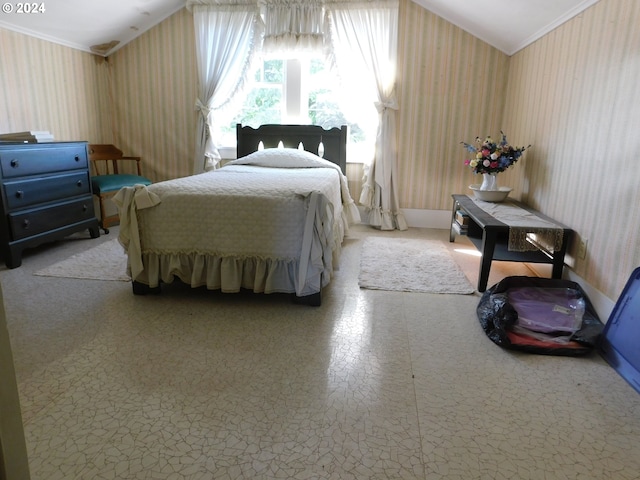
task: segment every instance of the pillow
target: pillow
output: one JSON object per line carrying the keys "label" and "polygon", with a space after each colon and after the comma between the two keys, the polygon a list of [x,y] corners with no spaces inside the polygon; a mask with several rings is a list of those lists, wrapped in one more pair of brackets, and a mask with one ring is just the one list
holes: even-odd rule
{"label": "pillow", "polygon": [[304,150],[289,148],[268,148],[254,152],[239,159],[228,162],[224,165],[251,165],[267,167],[284,168],[316,168],[320,167],[329,168],[335,168],[339,169],[339,166],[312,153]]}

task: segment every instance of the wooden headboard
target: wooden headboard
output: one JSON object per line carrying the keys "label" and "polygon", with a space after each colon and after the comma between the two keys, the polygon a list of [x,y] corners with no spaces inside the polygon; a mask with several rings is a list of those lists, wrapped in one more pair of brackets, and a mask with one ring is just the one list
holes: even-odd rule
{"label": "wooden headboard", "polygon": [[323,158],[340,166],[342,171],[346,176],[346,154],[347,126],[325,129],[321,126],[311,125],[284,125],[274,124],[262,125],[256,129],[238,124],[236,128],[237,136],[237,159],[245,156],[258,150],[259,143],[262,141],[264,148],[277,148],[280,142],[287,148],[298,148],[301,142],[304,149],[318,155],[318,147],[322,141],[324,148]]}

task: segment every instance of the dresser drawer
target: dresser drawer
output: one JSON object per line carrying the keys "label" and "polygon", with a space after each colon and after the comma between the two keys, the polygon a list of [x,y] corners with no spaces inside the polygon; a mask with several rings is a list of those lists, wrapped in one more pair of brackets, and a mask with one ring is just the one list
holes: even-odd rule
{"label": "dresser drawer", "polygon": [[51,173],[77,169],[88,169],[88,161],[86,149],[86,144],[80,144],[65,144],[56,148],[48,147],[46,143],[41,146],[27,149],[14,149],[10,151],[0,151],[0,167],[3,178],[12,178],[31,175]]}
{"label": "dresser drawer", "polygon": [[9,181],[4,183],[4,190],[6,198],[6,206],[8,210],[14,210],[37,204],[91,193],[89,175],[86,170],[72,173],[23,180]]}
{"label": "dresser drawer", "polygon": [[9,213],[8,218],[13,240],[17,240],[35,235],[85,220],[94,218],[93,200],[92,196],[87,196],[77,200],[58,204],[48,207],[27,210],[19,213]]}

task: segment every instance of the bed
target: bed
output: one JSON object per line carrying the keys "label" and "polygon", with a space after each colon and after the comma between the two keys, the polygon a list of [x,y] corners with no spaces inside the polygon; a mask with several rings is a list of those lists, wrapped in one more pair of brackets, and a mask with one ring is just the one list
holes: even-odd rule
{"label": "bed", "polygon": [[237,158],[212,171],[144,186],[124,187],[114,198],[120,213],[119,240],[128,255],[128,269],[135,294],[158,293],[161,285],[177,279],[189,285],[227,292],[250,290],[257,293],[292,293],[298,301],[320,306],[322,288],[328,284],[337,265],[342,243],[350,225],[359,221],[358,211],[349,193],[346,178],[346,127],[328,129],[309,125],[264,125],[256,129],[237,125]]}

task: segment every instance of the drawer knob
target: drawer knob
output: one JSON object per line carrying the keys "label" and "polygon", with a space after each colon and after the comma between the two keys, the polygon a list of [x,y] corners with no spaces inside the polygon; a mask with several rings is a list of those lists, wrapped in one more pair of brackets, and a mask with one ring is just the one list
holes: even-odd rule
{"label": "drawer knob", "polygon": [[20,199],[24,197],[24,192],[21,190],[17,190],[15,194],[16,198]]}
{"label": "drawer knob", "polygon": [[79,155],[76,155],[75,157],[75,161],[78,162],[80,161],[80,159]]}
{"label": "drawer knob", "polygon": [[12,159],[10,163],[11,167],[17,168],[19,166],[19,162],[18,159]]}
{"label": "drawer knob", "polygon": [[26,219],[23,222],[23,226],[26,230],[27,229],[30,227],[30,222],[31,224],[30,220]]}
{"label": "drawer knob", "polygon": [[82,180],[78,180],[77,182],[77,186],[80,187],[84,186],[83,185],[83,184]]}
{"label": "drawer knob", "polygon": [[85,204],[83,204],[83,212],[89,211],[88,210],[88,206]]}

